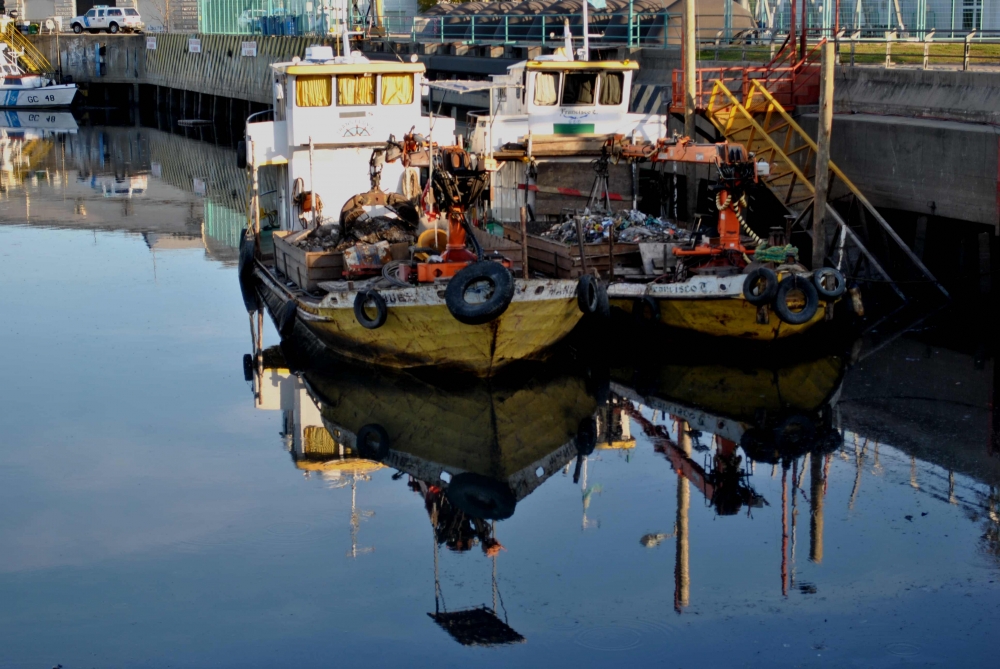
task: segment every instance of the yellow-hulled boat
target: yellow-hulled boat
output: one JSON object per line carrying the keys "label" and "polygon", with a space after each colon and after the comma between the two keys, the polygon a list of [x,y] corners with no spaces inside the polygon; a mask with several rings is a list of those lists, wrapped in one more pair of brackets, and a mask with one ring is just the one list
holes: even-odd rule
{"label": "yellow-hulled boat", "polygon": [[682,283],[613,284],[607,289],[611,306],[630,314],[648,297],[656,302],[656,309],[642,315],[666,326],[713,336],[765,341],[770,341],[804,333],[825,319],[826,303],[821,299],[815,313],[806,323],[795,325],[784,322],[771,312],[765,324],[758,321],[758,307],[749,303],[743,294],[744,275],[740,274],[729,277],[698,277]]}
{"label": "yellow-hulled boat", "polygon": [[418,479],[446,487],[440,473],[446,472],[452,477],[467,472],[508,484],[519,501],[578,454],[577,441],[595,438],[592,418],[598,406],[582,378],[568,375],[537,376],[526,381],[493,383],[475,382],[456,388],[444,388],[404,374],[370,372],[343,366],[336,370],[304,373],[307,386],[318,403],[324,426],[336,440],[358,450],[358,435],[378,435],[385,440],[378,460]]}
{"label": "yellow-hulled boat", "polygon": [[321,297],[315,297],[281,282],[271,269],[258,262],[254,269],[259,292],[283,334],[290,328],[304,327],[330,347],[335,354],[354,360],[399,369],[431,366],[458,369],[483,377],[490,376],[512,361],[540,358],[575,327],[582,316],[576,296],[577,282],[568,280],[518,279],[514,281],[514,295],[507,309],[493,321],[479,325],[468,325],[456,320],[445,304],[445,288],[437,283],[378,290],[387,305],[385,323],[376,329],[368,329],[358,321],[354,306],[359,291],[346,282],[324,284],[331,291]]}

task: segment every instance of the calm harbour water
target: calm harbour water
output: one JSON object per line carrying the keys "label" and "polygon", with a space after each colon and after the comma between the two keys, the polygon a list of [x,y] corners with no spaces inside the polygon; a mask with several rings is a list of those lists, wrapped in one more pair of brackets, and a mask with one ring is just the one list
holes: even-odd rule
{"label": "calm harbour water", "polygon": [[[974,347],[939,345],[930,330],[847,355],[759,368],[664,354],[660,363],[612,363],[609,387],[572,368],[543,367],[514,382],[456,387],[331,366],[295,374],[294,348],[268,358],[259,399],[245,377],[240,358],[254,347],[234,268],[242,187],[231,151],[155,130],[84,128],[53,138],[6,140],[0,197],[0,350],[5,351],[0,426],[0,667],[329,666],[338,663],[503,666],[652,664],[667,666],[995,666],[995,635],[1000,616],[1000,453],[990,451],[994,361]],[[512,517],[492,523],[461,515],[441,490],[440,470],[475,470],[508,481],[517,494]],[[395,440],[383,468],[338,462],[330,431],[383,423]],[[577,457],[578,429],[596,416],[597,449]],[[465,645],[473,608],[492,645]],[[265,316],[263,347],[279,343]],[[773,437],[787,446],[773,466]],[[733,446],[756,423],[756,440]],[[691,422],[679,435],[677,417]]]}

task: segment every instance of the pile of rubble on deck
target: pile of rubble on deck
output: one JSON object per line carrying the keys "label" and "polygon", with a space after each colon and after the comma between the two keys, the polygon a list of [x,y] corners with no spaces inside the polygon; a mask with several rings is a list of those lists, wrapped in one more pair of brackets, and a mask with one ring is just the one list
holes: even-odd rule
{"label": "pile of rubble on deck", "polygon": [[358,219],[351,224],[346,235],[341,235],[341,227],[338,223],[321,225],[308,233],[289,242],[308,252],[342,251],[359,244],[376,244],[381,241],[391,243],[404,243],[413,244],[416,240],[415,234],[406,230],[403,223],[400,219],[388,216],[375,216]]}
{"label": "pile of rubble on deck", "polygon": [[587,209],[581,216],[569,217],[566,221],[554,224],[549,230],[541,233],[542,237],[570,244],[577,244],[579,240],[577,228],[577,219],[581,221],[585,243],[595,243],[607,240],[610,234],[614,234],[616,242],[627,243],[650,242],[676,242],[685,241],[689,235],[687,231],[679,228],[672,222],[637,211],[622,211],[611,214],[600,212],[591,213]]}

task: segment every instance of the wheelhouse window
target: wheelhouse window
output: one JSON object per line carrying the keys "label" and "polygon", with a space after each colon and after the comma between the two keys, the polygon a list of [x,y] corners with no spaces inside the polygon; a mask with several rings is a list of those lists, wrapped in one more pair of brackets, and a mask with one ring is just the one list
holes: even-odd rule
{"label": "wheelhouse window", "polygon": [[332,102],[332,77],[324,75],[301,75],[296,78],[296,107],[323,107],[330,106]]}
{"label": "wheelhouse window", "polygon": [[602,105],[617,105],[621,104],[624,79],[623,73],[619,72],[601,72],[599,75],[599,103]]}
{"label": "wheelhouse window", "polygon": [[386,105],[407,105],[412,103],[414,99],[414,75],[405,73],[403,74],[385,74],[381,76],[381,104]]}
{"label": "wheelhouse window", "polygon": [[592,72],[567,72],[564,77],[562,97],[562,105],[593,105],[595,101],[595,95],[597,75]]}
{"label": "wheelhouse window", "polygon": [[337,75],[337,106],[362,106],[375,104],[375,77],[370,74],[360,74],[356,75]]}
{"label": "wheelhouse window", "polygon": [[558,92],[559,74],[555,73],[538,72],[535,76],[534,95],[534,104],[537,106],[549,106],[556,105],[558,101]]}

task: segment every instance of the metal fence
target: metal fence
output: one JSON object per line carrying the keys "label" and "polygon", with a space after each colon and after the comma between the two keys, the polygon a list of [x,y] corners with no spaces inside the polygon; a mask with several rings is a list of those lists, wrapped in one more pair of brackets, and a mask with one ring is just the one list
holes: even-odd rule
{"label": "metal fence", "polygon": [[[568,22],[575,41],[583,37],[582,14],[445,14],[427,17],[390,11],[378,17],[370,12],[371,3],[345,3],[341,0],[199,0],[199,31],[206,34],[301,35],[332,36],[346,29],[397,41],[455,43],[470,45],[538,45],[551,48],[563,43],[563,24]],[[827,0],[820,3],[796,1],[795,32],[800,34],[804,24],[809,40],[839,36],[843,44],[888,43],[910,42],[959,43],[1000,42],[1000,0]],[[747,47],[778,44],[788,36],[792,21],[791,0],[758,0],[750,2],[755,24],[748,27],[746,15],[734,17],[733,1],[725,1],[723,15],[699,15],[697,28],[698,42],[704,47],[746,51]],[[591,46],[672,47],[680,45],[683,18],[677,13],[606,12],[592,11],[590,17]]]}

